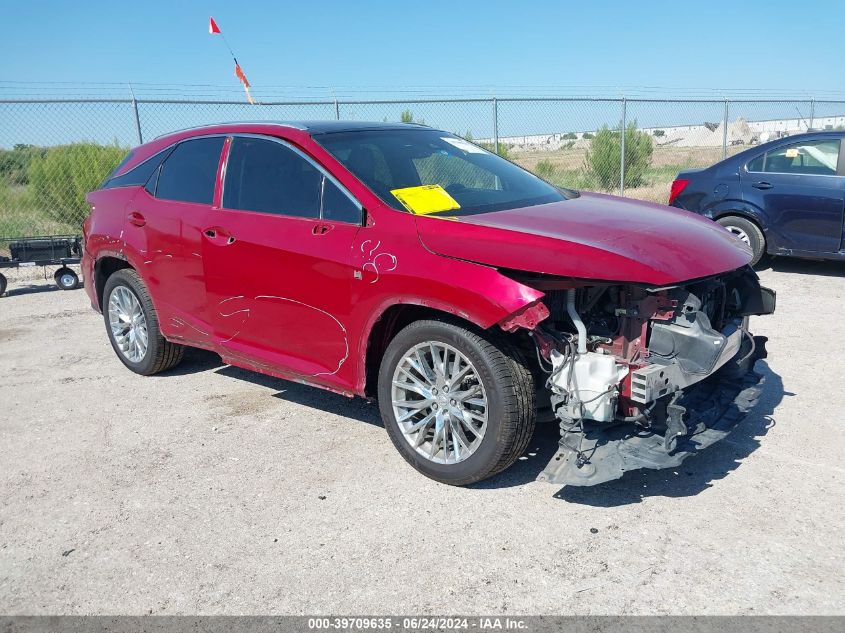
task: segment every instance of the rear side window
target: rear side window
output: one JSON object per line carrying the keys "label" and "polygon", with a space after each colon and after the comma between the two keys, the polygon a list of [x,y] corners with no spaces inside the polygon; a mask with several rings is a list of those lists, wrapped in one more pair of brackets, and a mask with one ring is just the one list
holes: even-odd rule
{"label": "rear side window", "polygon": [[140,186],[147,183],[152,175],[172,148],[168,148],[146,160],[124,174],[112,177],[107,180],[103,187],[105,189],[130,186]]}
{"label": "rear side window", "polygon": [[836,175],[840,149],[840,140],[836,139],[800,142],[773,150],[752,160],[747,166],[748,171],[757,172],[811,175]]}
{"label": "rear side window", "polygon": [[223,197],[223,207],[227,209],[253,211],[298,217],[319,218],[321,209],[321,195],[323,187],[323,173],[294,150],[281,143],[265,139],[246,137],[235,137],[230,150],[226,170],[226,178]]}
{"label": "rear side window", "polygon": [[109,172],[102,184],[100,188],[106,188],[107,183],[111,180],[112,176],[121,170],[125,164],[131,160],[135,154],[135,150],[131,150],[118,164],[114,169]]}
{"label": "rear side window", "polygon": [[224,142],[224,137],[208,137],[183,141],[177,145],[161,166],[155,193],[156,198],[178,201],[212,205],[217,171],[221,152]]}

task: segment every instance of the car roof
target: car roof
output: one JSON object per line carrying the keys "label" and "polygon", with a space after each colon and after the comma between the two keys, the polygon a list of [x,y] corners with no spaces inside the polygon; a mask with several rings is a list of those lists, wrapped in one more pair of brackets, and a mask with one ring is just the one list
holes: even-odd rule
{"label": "car roof", "polygon": [[157,138],[185,132],[201,131],[210,128],[232,127],[252,125],[257,125],[269,127],[277,127],[304,131],[312,135],[343,132],[370,130],[401,130],[415,127],[429,130],[428,126],[417,123],[408,123],[361,121],[319,120],[291,121],[261,120],[245,120],[209,124],[187,128],[162,135]]}

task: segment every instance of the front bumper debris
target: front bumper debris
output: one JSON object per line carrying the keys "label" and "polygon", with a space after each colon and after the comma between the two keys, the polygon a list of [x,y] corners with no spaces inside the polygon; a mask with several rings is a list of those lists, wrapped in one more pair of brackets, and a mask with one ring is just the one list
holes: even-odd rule
{"label": "front bumper debris", "polygon": [[708,378],[684,390],[683,395],[667,406],[665,429],[642,429],[630,423],[611,426],[604,424],[585,425],[583,439],[579,441],[570,434],[561,439],[559,449],[537,479],[557,485],[590,486],[620,478],[628,471],[640,469],[661,469],[677,467],[688,457],[725,438],[755,405],[764,386],[764,378],[753,370],[756,360],[766,357],[765,337],[754,337],[754,348],[749,354],[744,345],[736,357],[749,356],[743,361],[732,360]]}

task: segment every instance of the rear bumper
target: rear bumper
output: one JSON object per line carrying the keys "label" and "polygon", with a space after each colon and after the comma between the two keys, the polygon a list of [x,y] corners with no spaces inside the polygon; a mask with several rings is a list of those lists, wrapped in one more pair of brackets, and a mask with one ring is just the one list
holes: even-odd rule
{"label": "rear bumper", "polygon": [[[620,478],[628,471],[640,469],[660,469],[676,467],[688,457],[708,447],[727,436],[757,402],[764,385],[764,378],[753,370],[755,361],[766,357],[765,337],[754,337],[754,350],[747,341],[733,360],[706,379],[686,389],[676,404],[684,410],[682,423],[685,433],[677,435],[677,439],[667,438],[670,429],[644,430],[631,424],[586,426],[579,452],[573,448],[573,438],[562,437],[558,450],[542,473],[538,476],[538,480],[559,485],[590,486]],[[736,360],[748,355],[741,363]]]}

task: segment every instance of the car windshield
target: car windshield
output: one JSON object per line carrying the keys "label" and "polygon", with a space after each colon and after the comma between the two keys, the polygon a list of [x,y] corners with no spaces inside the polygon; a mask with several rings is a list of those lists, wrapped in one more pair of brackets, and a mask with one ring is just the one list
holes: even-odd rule
{"label": "car windshield", "polygon": [[566,200],[566,194],[519,167],[479,146],[451,134],[426,128],[360,130],[319,134],[313,137],[391,208],[424,214],[443,213],[450,215],[466,215],[505,210]]}

